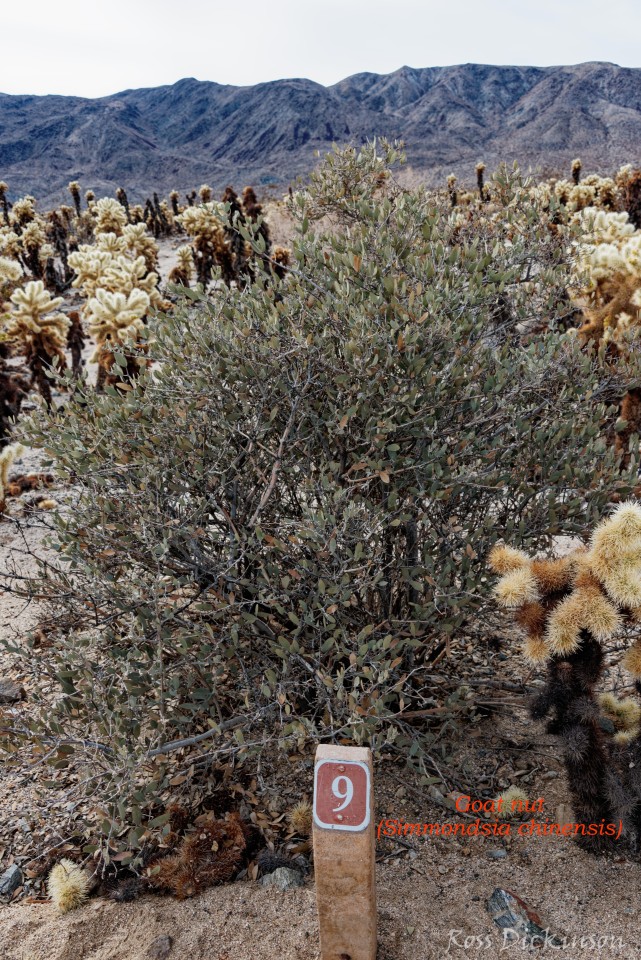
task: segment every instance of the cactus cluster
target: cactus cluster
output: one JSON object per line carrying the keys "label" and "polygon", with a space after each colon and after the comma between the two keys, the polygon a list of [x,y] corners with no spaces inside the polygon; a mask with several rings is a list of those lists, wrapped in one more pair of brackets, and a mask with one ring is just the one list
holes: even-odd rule
{"label": "cactus cluster", "polygon": [[8,341],[25,356],[33,381],[49,407],[51,403],[50,369],[54,367],[63,370],[66,365],[65,350],[70,322],[66,316],[57,309],[62,303],[62,298],[53,298],[41,280],[29,281],[23,288],[16,289],[10,297],[11,309],[4,325],[4,333]]}
{"label": "cactus cluster", "polygon": [[[588,547],[579,547],[563,557],[551,559],[531,559],[524,552],[505,545],[497,545],[489,554],[489,565],[501,577],[495,588],[495,599],[500,606],[515,611],[516,620],[526,633],[524,655],[533,663],[545,662],[556,655],[565,656],[580,649],[582,632],[586,631],[598,642],[608,642],[620,633],[625,621],[641,624],[641,506],[632,500],[619,505],[610,517],[601,523],[594,532]],[[637,678],[641,678],[641,641],[635,641],[626,654],[623,665]]]}
{"label": "cactus cluster", "polygon": [[[35,198],[27,195],[9,203],[7,183],[0,183],[0,445],[8,441],[12,421],[18,415],[24,394],[35,385],[50,406],[52,371],[66,369],[65,352],[70,352],[74,379],[82,375],[84,345],[87,334],[95,339],[96,349],[89,361],[98,364],[97,389],[131,379],[147,363],[143,332],[149,310],[171,308],[159,290],[157,238],[186,233],[193,241],[178,248],[177,262],[168,279],[172,283],[188,286],[196,279],[206,288],[218,266],[226,283],[241,286],[253,278],[253,252],[243,227],[255,222],[257,236],[262,239],[259,252],[277,278],[283,278],[289,265],[289,250],[278,246],[269,261],[269,233],[253,190],[246,187],[241,201],[230,186],[219,203],[213,200],[213,189],[205,184],[187,196],[184,206],[175,190],[166,203],[155,192],[143,205],[130,203],[125,188],[119,187],[115,197],[97,198],[91,189],[83,195],[79,181],[72,180],[68,187],[72,205],[63,204],[43,216],[38,212]],[[85,302],[80,310],[70,310],[68,318],[57,309],[70,289],[78,290]],[[24,356],[29,374],[6,364],[10,356]],[[113,364],[117,353],[125,358],[118,371]]]}
{"label": "cactus cluster", "polygon": [[641,324],[641,232],[631,223],[627,212],[608,212],[588,207],[577,218],[581,238],[575,243],[576,255],[572,281],[574,301],[581,307],[585,320],[578,332],[584,341],[592,340],[615,344],[618,349],[626,349],[626,336]]}
{"label": "cactus cluster", "polygon": [[194,829],[182,839],[175,852],[149,864],[149,884],[156,889],[170,892],[179,899],[190,898],[210,886],[230,881],[240,869],[246,857],[248,829],[237,814],[232,813],[224,820],[215,819],[211,814],[199,818]]}
{"label": "cactus cluster", "polygon": [[[532,705],[532,716],[538,720],[553,714],[547,730],[561,737],[577,823],[623,822],[625,840],[635,846],[641,843],[641,777],[638,767],[641,756],[641,705],[632,697],[619,697],[610,692],[596,692],[604,668],[606,648],[622,635],[627,625],[633,633],[641,622],[641,506],[633,500],[619,505],[608,518],[596,527],[587,546],[577,548],[565,556],[548,559],[531,559],[523,551],[498,544],[489,555],[490,568],[500,576],[494,591],[498,605],[515,613],[516,622],[525,633],[524,655],[532,665],[547,664],[547,683]],[[629,644],[621,663],[634,680],[637,691],[641,691],[641,640],[637,637]],[[597,850],[610,845],[611,839],[599,834],[581,838],[587,847]]]}
{"label": "cactus cluster", "polygon": [[[200,189],[200,205],[195,204],[195,195],[188,198],[188,206],[176,216],[177,221],[192,239],[192,255],[198,282],[206,287],[211,280],[213,268],[219,268],[224,282],[229,286],[233,281],[240,287],[253,280],[255,273],[252,263],[256,256],[260,259],[265,270],[282,279],[289,263],[289,249],[277,246],[272,255],[269,228],[263,217],[262,207],[258,202],[253,188],[245,186],[241,200],[231,186],[226,187],[220,202],[212,201],[212,189],[204,184]],[[172,282],[183,283],[192,270],[184,252],[171,278]],[[247,240],[248,231],[253,233],[255,246]]]}
{"label": "cactus cluster", "polygon": [[98,364],[97,388],[101,390],[104,385],[119,379],[112,371],[114,360],[114,348],[127,348],[127,372],[131,377],[144,361],[144,350],[140,341],[145,317],[150,307],[161,307],[165,305],[158,289],[159,276],[152,268],[157,262],[157,245],[147,232],[144,224],[127,224],[123,208],[117,201],[113,201],[120,211],[116,214],[113,205],[102,207],[104,221],[113,228],[118,220],[119,233],[109,230],[97,233],[95,245],[83,245],[69,257],[69,263],[76,273],[72,285],[80,290],[86,298],[84,317],[98,346],[90,361]]}

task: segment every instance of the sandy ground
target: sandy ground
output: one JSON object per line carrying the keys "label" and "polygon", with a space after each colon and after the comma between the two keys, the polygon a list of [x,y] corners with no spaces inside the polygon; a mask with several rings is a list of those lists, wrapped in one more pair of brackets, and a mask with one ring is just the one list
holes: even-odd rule
{"label": "sandy ground", "polygon": [[[497,886],[514,891],[540,915],[543,927],[559,937],[567,937],[568,948],[557,952],[572,958],[641,956],[641,934],[637,920],[639,865],[631,862],[595,861],[563,838],[515,839],[505,860],[492,860],[488,854],[502,846],[491,841],[462,841],[440,838],[413,841],[416,848],[377,865],[379,960],[429,960],[445,957],[515,957],[527,954],[522,943],[506,947],[501,932],[487,915],[486,900]],[[5,960],[140,960],[153,956],[153,943],[166,934],[173,939],[169,957],[188,957],[192,960],[276,960],[311,960],[320,956],[313,884],[312,880],[302,889],[277,893],[246,881],[211,889],[196,898],[181,902],[151,897],[123,905],[99,899],[63,917],[50,904],[19,904],[0,911],[0,943]],[[413,801],[410,817],[439,817],[438,811],[428,805]],[[572,938],[584,937],[586,946],[572,946]],[[605,944],[599,952],[590,944],[589,938]]]}

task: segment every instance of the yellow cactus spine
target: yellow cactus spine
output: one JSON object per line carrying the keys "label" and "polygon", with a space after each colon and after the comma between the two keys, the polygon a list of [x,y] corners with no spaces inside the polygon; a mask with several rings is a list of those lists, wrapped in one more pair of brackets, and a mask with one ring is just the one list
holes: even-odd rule
{"label": "yellow cactus spine", "polygon": [[86,901],[90,886],[90,880],[86,872],[79,866],[69,859],[64,858],[50,870],[47,885],[48,895],[60,913],[66,913],[78,907]]}

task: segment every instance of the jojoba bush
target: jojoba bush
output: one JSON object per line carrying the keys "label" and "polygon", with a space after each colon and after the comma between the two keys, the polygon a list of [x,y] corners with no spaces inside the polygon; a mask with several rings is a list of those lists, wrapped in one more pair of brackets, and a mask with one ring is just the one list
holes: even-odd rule
{"label": "jojoba bush", "polygon": [[[55,711],[42,714],[29,733],[85,759],[102,807],[111,811],[106,828],[134,848],[155,800],[170,783],[177,744],[190,753],[180,759],[189,776],[199,764],[239,751],[249,757],[275,738],[282,744],[338,738],[420,756],[431,740],[409,725],[405,714],[430,705],[430,659],[440,643],[478,631],[488,616],[483,558],[499,536],[534,550],[591,522],[614,492],[628,493],[638,461],[624,474],[601,433],[620,385],[603,376],[598,355],[553,328],[557,312],[565,310],[563,249],[550,220],[560,212],[537,205],[517,171],[501,171],[490,190],[502,206],[488,202],[462,227],[448,199],[397,186],[390,168],[400,158],[394,146],[374,144],[332,153],[290,204],[300,226],[289,266],[280,280],[265,257],[252,282],[239,291],[219,282],[208,293],[176,287],[177,309],[150,320],[147,347],[153,364],[135,380],[97,394],[77,388],[63,414],[42,412],[21,430],[30,445],[45,448],[72,492],[55,522],[56,563],[43,564],[34,590],[49,601],[59,640],[41,654],[62,688]],[[239,228],[260,254],[264,245],[259,222]],[[544,336],[527,333],[543,317],[549,330]]]}

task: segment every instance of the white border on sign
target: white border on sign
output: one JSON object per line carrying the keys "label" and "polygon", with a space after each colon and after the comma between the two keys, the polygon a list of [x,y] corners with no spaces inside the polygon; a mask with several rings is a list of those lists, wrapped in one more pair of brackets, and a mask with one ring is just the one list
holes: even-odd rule
{"label": "white border on sign", "polygon": [[[316,825],[321,828],[347,831],[354,832],[361,832],[369,826],[371,817],[370,804],[370,796],[371,790],[369,766],[365,762],[352,760],[345,760],[338,758],[324,758],[316,763],[314,775],[313,820]],[[356,826],[350,826],[339,823],[326,823],[318,818],[316,808],[318,772],[323,765],[328,763],[336,765],[350,766],[356,766],[361,768],[365,771],[366,777],[366,804],[365,817],[362,823]]]}

